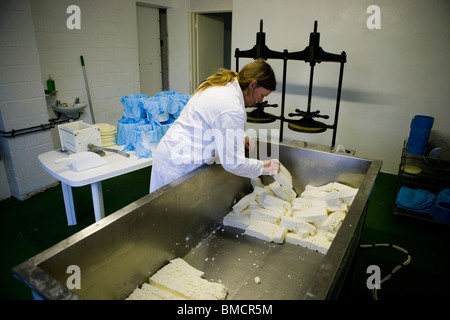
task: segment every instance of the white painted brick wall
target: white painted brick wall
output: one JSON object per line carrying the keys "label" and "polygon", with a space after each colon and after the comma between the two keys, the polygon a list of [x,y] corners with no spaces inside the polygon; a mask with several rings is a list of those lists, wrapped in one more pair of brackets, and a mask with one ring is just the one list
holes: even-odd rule
{"label": "white painted brick wall", "polygon": [[[48,119],[55,116],[51,108],[56,99],[66,102],[72,102],[78,96],[82,102],[87,102],[87,96],[80,56],[84,57],[94,113],[96,122],[104,122],[115,124],[122,117],[123,109],[120,98],[126,94],[140,93],[136,15],[136,2],[132,0],[86,0],[75,3],[81,8],[81,30],[69,30],[65,24],[69,16],[66,12],[67,7],[73,3],[68,0],[1,0],[0,8],[0,130],[7,131],[48,123]],[[8,178],[8,184],[2,176],[0,197],[10,194],[19,199],[23,199],[56,181],[41,168],[36,158],[39,154],[50,150],[59,145],[59,139],[54,128],[52,131],[41,132],[8,139],[2,137],[0,143],[2,156],[1,165]],[[43,97],[48,74],[53,74],[58,92],[58,97]],[[80,119],[91,123],[89,107]]]}
{"label": "white painted brick wall", "polygon": [[[41,77],[38,52],[35,38],[30,5],[28,0],[1,0],[0,5],[0,130],[7,131],[37,125],[48,122],[48,114]],[[2,157],[1,163],[2,171],[6,174],[1,178],[0,195],[1,199],[13,196],[19,199],[24,199],[54,183],[54,179],[44,171],[38,162],[37,155],[53,148],[50,131],[14,137],[12,138],[0,138],[0,146]]]}
{"label": "white painted brick wall", "polygon": [[[83,103],[88,101],[80,56],[84,57],[85,65],[94,113],[96,122],[105,122],[116,125],[123,113],[123,107],[119,100],[123,95],[140,93],[136,9],[136,2],[129,0],[98,0],[94,1],[86,0],[76,2],[81,12],[81,30],[69,30],[65,24],[70,15],[66,13],[67,6],[75,3],[69,0],[30,0],[42,73],[42,81],[44,85],[49,74],[53,74],[58,92],[58,99],[64,102],[71,102],[78,96]],[[89,108],[86,108],[81,120],[92,124]]]}

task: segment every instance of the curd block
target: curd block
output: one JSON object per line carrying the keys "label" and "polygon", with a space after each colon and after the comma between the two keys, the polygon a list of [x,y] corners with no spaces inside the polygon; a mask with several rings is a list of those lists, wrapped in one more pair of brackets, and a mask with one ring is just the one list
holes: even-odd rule
{"label": "curd block", "polygon": [[327,232],[326,235],[328,239],[328,240],[333,241],[335,237],[336,233],[331,232]]}
{"label": "curd block", "polygon": [[297,234],[290,232],[286,233],[285,242],[300,246],[305,248],[310,249],[311,245],[312,237],[311,237],[304,239],[297,235]]}
{"label": "curd block", "polygon": [[328,192],[319,187],[316,187],[312,185],[308,184],[309,185],[306,185],[305,189],[301,194],[301,196],[309,197],[320,198],[324,197],[327,193]]}
{"label": "curd block", "polygon": [[136,288],[126,300],[171,300],[180,299],[203,300],[225,300],[227,293],[227,288],[223,285],[219,283],[210,282],[202,278],[205,273],[193,267],[181,258],[177,258],[172,260],[149,278],[149,283],[144,283],[140,288]]}
{"label": "curd block", "polygon": [[286,216],[282,216],[280,223],[280,226],[284,227],[295,233],[297,233],[302,236],[306,234],[310,235],[314,235],[316,232],[316,227],[306,221],[299,218]]}
{"label": "curd block", "polygon": [[302,239],[306,239],[311,236],[311,233],[306,230],[300,230],[293,232],[300,237]]}
{"label": "curd block", "polygon": [[316,251],[322,254],[326,254],[331,244],[331,242],[324,234],[320,233],[314,236],[311,236],[306,238],[302,238],[298,235],[292,232],[288,232],[285,238],[285,242],[300,246],[308,249]]}
{"label": "curd block", "polygon": [[308,208],[305,208],[301,210],[295,211],[294,212],[294,217],[302,219],[308,222],[318,223],[322,224],[322,223],[328,216],[327,210],[326,207],[312,207]]}
{"label": "curd block", "polygon": [[277,207],[281,209],[285,212],[289,209],[291,208],[291,204],[288,202],[284,200],[277,198],[266,193],[264,193],[259,196],[257,200],[259,204],[266,208]]}
{"label": "curd block", "polygon": [[310,207],[310,201],[306,198],[300,197],[296,197],[298,198],[293,199],[291,203],[292,203],[292,206],[293,210],[296,210],[308,207]]}
{"label": "curd block", "polygon": [[271,209],[261,208],[258,208],[250,210],[250,218],[256,220],[260,220],[269,222],[273,223],[277,223],[281,220],[280,219],[283,214],[283,212],[270,210]]}
{"label": "curd block", "polygon": [[333,189],[337,190],[338,191],[345,191],[354,192],[356,190],[357,192],[357,189],[344,184],[338,182],[334,182],[333,185]]}
{"label": "curd block", "polygon": [[323,199],[327,194],[327,192],[318,190],[316,189],[304,189],[306,190],[301,193],[301,197],[312,199],[316,198],[319,199]]}
{"label": "curd block", "polygon": [[184,298],[178,297],[174,295],[169,292],[162,290],[156,287],[146,283],[144,283],[141,288],[144,292],[152,294],[154,296],[156,296],[163,300],[185,300]]}
{"label": "curd block", "polygon": [[251,219],[249,215],[245,214],[238,214],[233,211],[230,212],[230,213],[226,215],[223,219],[223,225],[241,229],[246,229],[250,223]]}
{"label": "curd block", "polygon": [[175,295],[167,291],[163,290],[159,288],[146,283],[144,283],[141,288],[136,288],[125,300],[186,300],[183,298]]}
{"label": "curd block", "polygon": [[288,170],[280,163],[280,168],[279,172],[274,175],[274,179],[278,182],[284,187],[288,189],[292,189],[293,187],[293,181],[292,176]]}
{"label": "curd block", "polygon": [[323,254],[326,254],[331,244],[331,242],[327,237],[326,235],[321,233],[317,233],[312,239],[310,249],[313,250],[317,251]]}
{"label": "curd block", "polygon": [[155,275],[150,278],[150,284],[158,287],[163,290],[167,290],[172,293],[186,299],[197,300],[225,300],[227,293],[227,289],[222,284],[210,282],[202,278],[196,277],[185,277],[182,279],[178,279],[172,275],[164,273],[158,274],[159,270]]}
{"label": "curd block", "polygon": [[326,208],[327,206],[327,202],[325,200],[319,199],[318,199],[315,198],[310,200],[310,207],[321,207]]}
{"label": "curd block", "polygon": [[[285,234],[285,228],[280,227],[279,225],[264,221],[260,220],[253,220],[247,228],[244,234],[269,242],[275,241],[280,241],[284,238]],[[287,234],[287,229],[286,232]]]}
{"label": "curd block", "polygon": [[269,193],[267,194],[274,196],[274,194],[270,189],[266,189],[265,187],[256,186],[253,191],[256,195],[256,200],[261,194],[265,193]]}
{"label": "curd block", "polygon": [[334,206],[339,204],[342,202],[341,199],[341,195],[340,193],[336,191],[334,191],[327,193],[323,198],[326,203],[327,206]]}
{"label": "curd block", "polygon": [[253,188],[254,190],[256,186],[263,188],[264,188],[264,185],[259,177],[257,178],[252,178],[251,180],[251,184]]}
{"label": "curd block", "polygon": [[293,211],[292,207],[288,209],[284,214],[286,216],[293,216]]}
{"label": "curd block", "polygon": [[257,201],[254,202],[250,203],[250,204],[248,208],[243,211],[248,212],[249,216],[251,214],[249,213],[253,210],[258,209],[264,209],[264,207],[260,205]]}
{"label": "curd block", "polygon": [[[349,206],[359,190],[337,182],[331,182],[321,186],[307,185],[304,190],[298,197],[294,190],[275,179],[274,183],[264,186],[261,180],[252,180],[254,198],[248,198],[244,197],[236,207],[239,214],[233,211],[224,218],[224,225],[230,225],[245,230],[245,234],[255,237],[268,242],[283,243],[284,241],[317,251],[325,255],[343,221]],[[285,174],[284,169],[279,171],[281,176]],[[292,178],[289,173],[288,179]]]}
{"label": "curd block", "polygon": [[284,187],[279,183],[276,181],[269,185],[269,187],[277,197],[289,202],[296,198],[297,195],[293,189]]}
{"label": "curd block", "polygon": [[281,186],[277,181],[275,181],[269,185],[269,187],[275,195],[277,197],[286,201],[290,201],[288,196],[284,189]]}
{"label": "curd block", "polygon": [[339,193],[343,202],[347,203],[349,206],[353,202],[354,198],[356,195],[358,191],[358,189],[353,189],[349,190],[345,190],[339,191]]}
{"label": "curd block", "polygon": [[202,277],[204,274],[204,272],[197,269],[188,264],[187,262],[180,258],[177,258],[170,260],[170,263],[164,267],[168,270],[169,269],[181,274],[198,277]]}
{"label": "curd block", "polygon": [[310,184],[309,184],[305,186],[305,190],[304,191],[318,190],[318,187],[314,186]]}
{"label": "curd block", "polygon": [[280,173],[276,173],[273,177],[279,184],[286,188],[291,189],[292,189],[292,182],[284,175]]}
{"label": "curd block", "polygon": [[273,236],[273,242],[278,244],[282,244],[284,242],[286,234],[287,234],[288,230],[287,228],[284,228],[280,226],[277,226],[277,228],[275,228]]}
{"label": "curd block", "polygon": [[150,277],[149,284],[158,287],[159,289],[167,291],[175,295],[186,299],[199,300],[225,300],[227,293],[227,288],[222,284],[210,282],[200,277],[204,273],[190,266],[181,259],[184,262],[176,261],[165,266]]}
{"label": "curd block", "polygon": [[347,211],[347,203],[344,202],[339,204],[331,206],[327,206],[327,210],[330,212],[341,211]]}
{"label": "curd block", "polygon": [[268,222],[263,221],[259,220],[255,220],[248,226],[244,234],[269,242],[273,242],[273,227],[274,225]]}
{"label": "curd block", "polygon": [[323,228],[330,232],[336,233],[345,217],[345,212],[341,211],[332,212],[322,224]]}
{"label": "curd block", "polygon": [[329,192],[333,191],[334,187],[334,183],[332,182],[329,183],[321,186],[316,187],[317,190],[322,191]]}
{"label": "curd block", "polygon": [[255,201],[256,197],[256,194],[252,193],[249,194],[245,196],[241,199],[232,207],[235,212],[238,213],[242,212],[245,208],[246,209],[251,202]]}

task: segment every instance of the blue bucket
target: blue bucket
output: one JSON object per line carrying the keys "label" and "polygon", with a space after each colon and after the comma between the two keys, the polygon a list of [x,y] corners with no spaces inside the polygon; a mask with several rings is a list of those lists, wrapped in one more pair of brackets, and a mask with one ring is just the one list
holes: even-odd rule
{"label": "blue bucket", "polygon": [[423,155],[428,146],[429,139],[434,120],[434,118],[429,116],[420,115],[416,115],[411,121],[409,138],[407,142],[407,151],[412,154]]}
{"label": "blue bucket", "polygon": [[433,214],[432,215],[434,219],[435,220],[442,223],[449,224],[450,224],[450,202],[436,202]]}
{"label": "blue bucket", "polygon": [[432,215],[434,219],[435,220],[442,223],[449,224],[450,224],[450,189],[444,189],[437,195],[434,211]]}

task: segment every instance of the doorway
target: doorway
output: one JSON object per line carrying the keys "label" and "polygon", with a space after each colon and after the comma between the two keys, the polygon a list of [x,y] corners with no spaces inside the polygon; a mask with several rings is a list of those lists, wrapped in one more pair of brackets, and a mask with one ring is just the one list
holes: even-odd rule
{"label": "doorway", "polygon": [[137,13],[138,48],[139,60],[139,71],[140,77],[141,93],[151,96],[168,89],[167,45],[166,9],[161,9],[140,5],[136,5]]}
{"label": "doorway", "polygon": [[231,60],[232,54],[231,50],[232,12],[220,12],[218,13],[191,13],[191,42],[191,92],[194,92],[198,85],[209,76],[214,73],[220,68],[231,69]]}

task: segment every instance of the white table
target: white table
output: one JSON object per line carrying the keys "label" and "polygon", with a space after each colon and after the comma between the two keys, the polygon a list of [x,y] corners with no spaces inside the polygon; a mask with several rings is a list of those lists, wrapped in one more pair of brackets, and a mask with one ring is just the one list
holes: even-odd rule
{"label": "white table", "polygon": [[[38,160],[45,170],[52,176],[61,182],[63,193],[68,225],[76,225],[76,218],[72,191],[72,187],[78,187],[90,184],[91,186],[95,217],[96,222],[105,216],[104,209],[102,186],[102,181],[111,178],[144,168],[152,165],[153,158],[137,158],[135,151],[127,152],[131,156],[127,158],[117,153],[105,151],[105,155],[101,157],[109,163],[99,167],[77,172],[68,161],[57,164],[53,161],[66,157],[69,157],[69,153],[57,150],[53,150],[39,155]],[[114,146],[113,149],[122,150],[124,146]]]}

